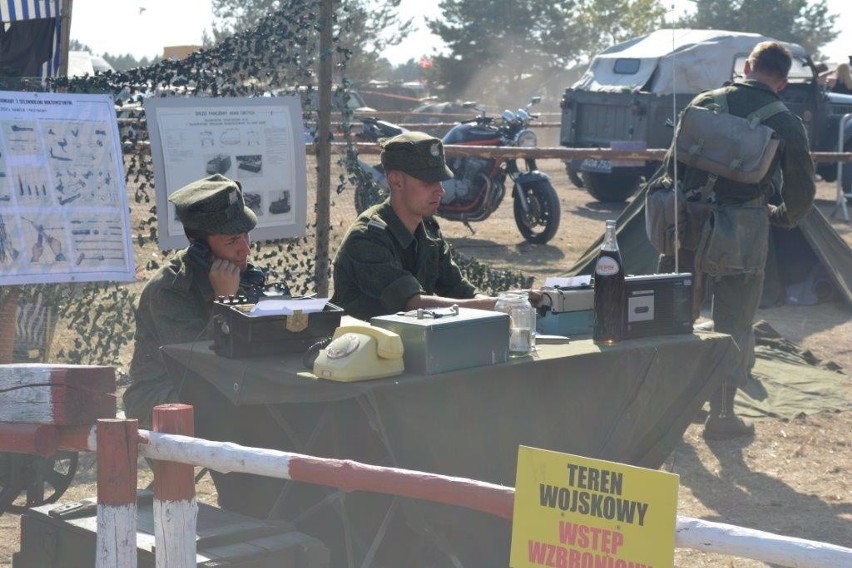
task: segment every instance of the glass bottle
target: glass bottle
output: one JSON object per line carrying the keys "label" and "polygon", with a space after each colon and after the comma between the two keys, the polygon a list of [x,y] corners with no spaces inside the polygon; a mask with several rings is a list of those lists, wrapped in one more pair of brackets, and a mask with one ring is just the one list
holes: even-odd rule
{"label": "glass bottle", "polygon": [[510,316],[510,327],[511,331],[509,345],[509,357],[519,357],[529,355],[534,348],[535,342],[536,313],[528,299],[528,294],[521,292],[504,292],[499,295],[494,310],[506,313]]}
{"label": "glass bottle", "polygon": [[616,237],[616,221],[607,219],[605,234],[595,266],[594,275],[594,316],[593,339],[596,343],[611,344],[622,339],[623,329],[624,299],[624,271]]}

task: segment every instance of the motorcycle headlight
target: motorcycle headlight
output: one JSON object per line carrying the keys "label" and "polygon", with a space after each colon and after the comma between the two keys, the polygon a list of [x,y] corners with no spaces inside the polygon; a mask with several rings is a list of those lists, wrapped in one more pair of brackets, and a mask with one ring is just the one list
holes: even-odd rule
{"label": "motorcycle headlight", "polygon": [[537,137],[535,133],[531,130],[521,130],[516,137],[516,145],[519,147],[537,147]]}

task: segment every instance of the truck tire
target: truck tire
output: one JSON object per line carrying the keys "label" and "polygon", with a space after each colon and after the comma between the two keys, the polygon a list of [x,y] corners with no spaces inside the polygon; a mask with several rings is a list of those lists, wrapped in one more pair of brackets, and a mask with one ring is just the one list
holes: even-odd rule
{"label": "truck tire", "polygon": [[565,162],[566,171],[569,178],[572,183],[576,187],[581,189],[584,188],[584,183],[578,171],[573,168],[569,162]]}
{"label": "truck tire", "polygon": [[625,201],[638,190],[641,180],[641,176],[634,174],[622,174],[618,173],[612,174],[589,172],[583,172],[581,175],[585,187],[592,196],[599,201],[612,203]]}

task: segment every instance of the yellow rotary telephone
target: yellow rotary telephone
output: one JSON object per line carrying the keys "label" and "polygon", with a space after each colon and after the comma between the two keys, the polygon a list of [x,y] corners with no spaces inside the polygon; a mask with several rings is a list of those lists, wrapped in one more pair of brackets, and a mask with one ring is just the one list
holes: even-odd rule
{"label": "yellow rotary telephone", "polygon": [[367,325],[349,325],[339,327],[335,330],[331,343],[318,354],[313,368],[314,374],[319,378],[348,382],[389,377],[401,374],[404,370],[403,359],[403,345],[399,335],[384,329]]}

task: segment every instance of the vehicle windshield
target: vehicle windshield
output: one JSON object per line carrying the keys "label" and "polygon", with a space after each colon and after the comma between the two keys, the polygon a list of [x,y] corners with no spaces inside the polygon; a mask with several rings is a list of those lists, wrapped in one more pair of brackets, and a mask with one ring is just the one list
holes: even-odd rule
{"label": "vehicle windshield", "polygon": [[[814,73],[806,58],[794,57],[792,63],[788,76],[788,83],[801,83],[812,82],[814,79]],[[747,55],[736,57],[734,68],[734,79],[742,79],[744,75],[744,66],[747,59]]]}

